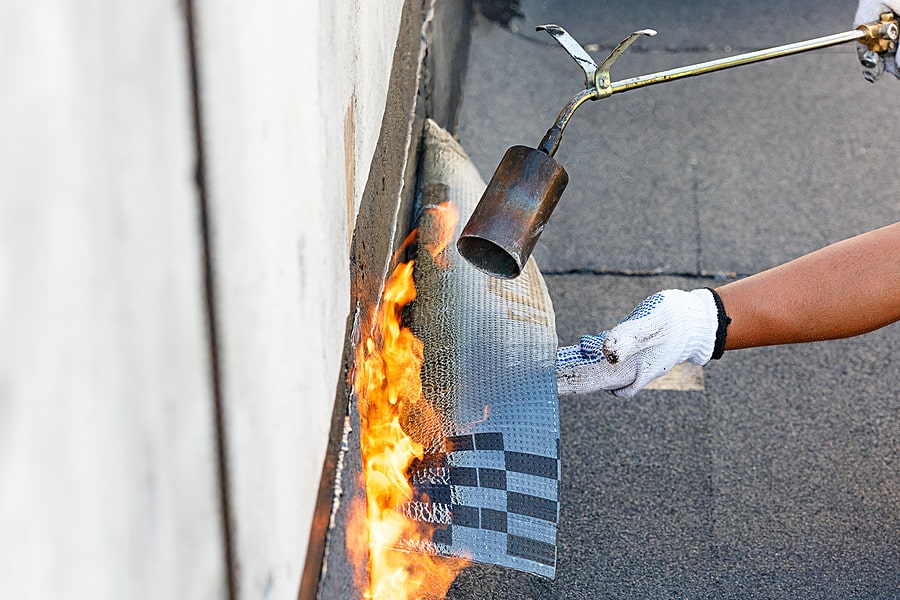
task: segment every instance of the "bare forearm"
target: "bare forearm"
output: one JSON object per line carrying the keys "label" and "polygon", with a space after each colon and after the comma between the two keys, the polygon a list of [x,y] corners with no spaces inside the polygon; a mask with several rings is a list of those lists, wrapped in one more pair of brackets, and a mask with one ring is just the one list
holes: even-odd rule
{"label": "bare forearm", "polygon": [[718,288],[727,314],[733,319],[728,331],[726,349],[732,349],[843,338],[865,333],[900,320],[900,222],[837,243],[774,268]]}

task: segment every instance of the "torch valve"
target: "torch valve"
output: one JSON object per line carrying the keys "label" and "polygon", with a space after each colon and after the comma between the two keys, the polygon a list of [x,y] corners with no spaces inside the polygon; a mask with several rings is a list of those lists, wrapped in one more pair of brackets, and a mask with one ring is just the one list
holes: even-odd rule
{"label": "torch valve", "polygon": [[865,36],[859,40],[859,43],[865,45],[870,51],[878,53],[883,53],[896,50],[897,46],[898,38],[900,38],[900,25],[896,15],[892,12],[885,12],[880,15],[880,21],[861,24],[857,29],[865,33]]}

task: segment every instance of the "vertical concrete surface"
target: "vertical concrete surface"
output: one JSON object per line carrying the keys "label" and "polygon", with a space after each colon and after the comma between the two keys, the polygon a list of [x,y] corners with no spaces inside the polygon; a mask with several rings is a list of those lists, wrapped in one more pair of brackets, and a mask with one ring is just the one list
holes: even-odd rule
{"label": "vertical concrete surface", "polygon": [[349,309],[349,240],[379,132],[402,5],[400,0],[376,4],[364,2],[311,3],[284,0],[216,2],[202,0],[197,3],[199,75],[207,154],[207,180],[220,349],[231,528],[238,598],[289,598],[297,595],[328,438]]}
{"label": "vertical concrete surface", "polygon": [[[26,4],[0,0],[0,340],[0,598],[48,598],[63,592],[70,598],[295,598],[298,594],[323,467],[342,370],[350,295],[351,241],[364,190],[386,186],[368,177],[379,147],[402,11],[417,0],[310,2],[279,0],[187,0],[181,3],[37,0]],[[417,134],[404,126],[395,145],[404,149]]]}
{"label": "vertical concrete surface", "polygon": [[202,250],[193,173],[195,156],[183,16],[178,3],[42,0],[25,3],[0,0],[0,241],[0,598],[76,598],[97,599],[221,598],[225,596],[223,555],[201,261]]}

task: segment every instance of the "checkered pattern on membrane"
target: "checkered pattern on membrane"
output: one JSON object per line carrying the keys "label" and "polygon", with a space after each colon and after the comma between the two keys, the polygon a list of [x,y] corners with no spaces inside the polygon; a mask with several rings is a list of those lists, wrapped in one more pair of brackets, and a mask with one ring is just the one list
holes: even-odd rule
{"label": "checkered pattern on membrane", "polygon": [[[427,501],[413,502],[405,509],[412,518],[438,524],[431,545],[423,550],[450,555],[463,555],[479,562],[501,565],[551,578],[555,576],[560,477],[558,400],[555,373],[556,332],[553,309],[544,282],[533,260],[528,262],[521,276],[512,280],[493,279],[472,267],[456,252],[455,239],[484,191],[485,183],[456,140],[431,121],[426,126],[424,165],[419,182],[419,243],[414,274],[418,295],[407,316],[407,322],[424,345],[424,363],[421,372],[425,405],[414,410],[402,420],[407,433],[425,445],[428,456],[411,470],[413,488],[427,495]],[[450,200],[460,213],[453,242],[434,260],[426,250],[442,227],[436,224],[437,204]]]}

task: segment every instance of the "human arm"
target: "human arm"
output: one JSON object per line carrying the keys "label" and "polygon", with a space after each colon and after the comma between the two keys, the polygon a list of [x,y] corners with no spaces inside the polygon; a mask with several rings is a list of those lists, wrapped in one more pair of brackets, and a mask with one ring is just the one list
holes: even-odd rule
{"label": "human arm", "polygon": [[798,343],[843,338],[863,334],[900,320],[900,222],[831,245],[774,268],[728,284],[717,289],[727,314],[732,320],[727,333],[725,350],[781,344]]}
{"label": "human arm", "polygon": [[649,297],[616,327],[595,336],[584,336],[577,345],[560,348],[557,354],[557,380],[560,394],[585,393],[603,389],[624,397],[632,396],[650,381],[685,360],[702,365],[725,350],[832,339],[861,334],[900,320],[900,226],[899,222],[818,250],[788,263],[718,288],[721,305],[716,303],[716,293],[705,288],[691,291],[665,290]]}

